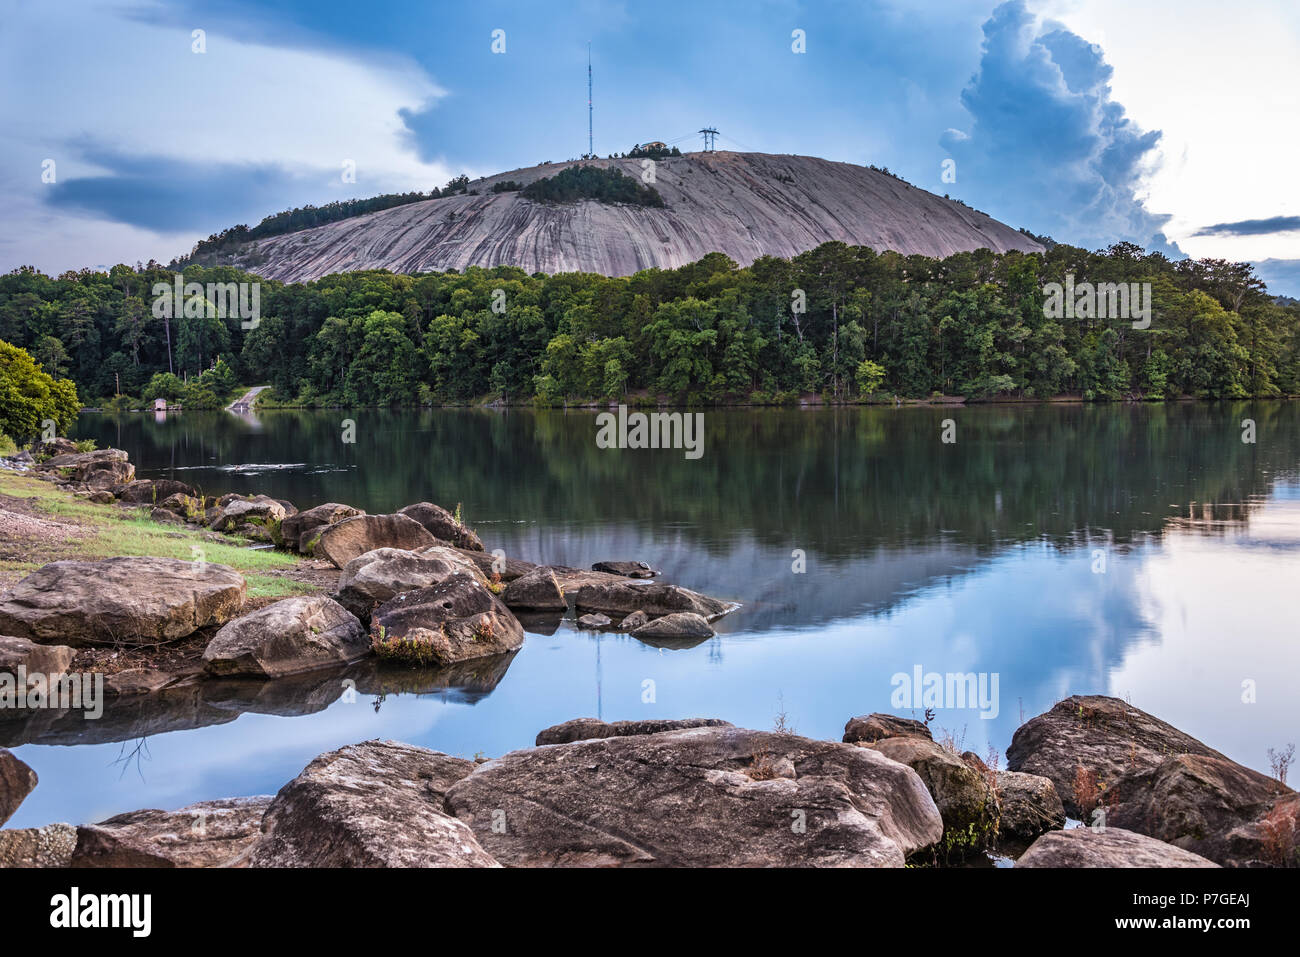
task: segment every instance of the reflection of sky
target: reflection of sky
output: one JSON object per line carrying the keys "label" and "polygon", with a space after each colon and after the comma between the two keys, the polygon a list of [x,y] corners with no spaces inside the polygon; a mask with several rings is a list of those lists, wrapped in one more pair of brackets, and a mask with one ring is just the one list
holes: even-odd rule
{"label": "reflection of sky", "polygon": [[[23,746],[16,752],[37,770],[42,782],[8,826],[87,821],[142,807],[176,807],[202,799],[274,792],[320,752],[368,738],[393,738],[468,757],[530,746],[538,729],[574,717],[598,714],[607,720],[715,715],[747,727],[768,728],[782,708],[800,734],[837,740],[848,717],[891,709],[891,676],[897,672],[998,672],[1001,714],[985,721],[976,710],[939,710],[933,723],[982,754],[989,743],[1004,751],[1017,725],[1070,693],[1111,693],[1125,698],[1246,764],[1267,771],[1266,748],[1295,739],[1300,702],[1281,682],[1300,672],[1300,648],[1290,634],[1295,559],[1300,556],[1300,494],[1288,485],[1242,529],[1208,536],[1196,528],[1170,533],[1162,542],[1108,554],[1105,574],[1094,574],[1091,548],[1067,551],[1034,543],[1014,547],[987,561],[924,580],[884,608],[867,600],[858,611],[803,628],[747,625],[742,614],[716,638],[687,651],[659,650],[618,635],[595,635],[563,628],[553,636],[531,635],[497,688],[474,705],[437,696],[389,695],[376,714],[369,695],[304,717],[245,715],[230,724],[153,736],[138,759],[119,761],[134,743],[71,747]],[[873,563],[822,569],[813,560],[806,576],[791,576],[782,593],[796,603],[800,588],[871,596]],[[1258,704],[1241,704],[1241,681],[1258,682]],[[654,681],[654,702],[643,702],[645,681]],[[755,567],[778,559],[755,550]]]}

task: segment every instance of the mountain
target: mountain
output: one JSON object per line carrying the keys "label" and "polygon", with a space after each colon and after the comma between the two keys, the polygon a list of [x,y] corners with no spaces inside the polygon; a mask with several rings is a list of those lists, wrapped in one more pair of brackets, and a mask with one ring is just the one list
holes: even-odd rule
{"label": "mountain", "polygon": [[1028,236],[957,201],[941,198],[881,170],[811,157],[718,151],[693,153],[656,161],[654,186],[667,206],[610,205],[592,200],[569,203],[537,203],[514,191],[492,192],[495,183],[525,185],[574,165],[613,167],[641,181],[643,160],[632,158],[549,163],[486,177],[468,184],[471,192],[408,204],[254,242],[219,254],[215,262],[243,266],[271,280],[306,281],[336,272],[381,268],[404,273],[514,264],[531,273],[592,272],[618,277],[651,267],[674,268],[720,251],[743,266],[766,254],[787,258],[832,240],[936,258],[974,249],[1040,251],[1043,247]]}

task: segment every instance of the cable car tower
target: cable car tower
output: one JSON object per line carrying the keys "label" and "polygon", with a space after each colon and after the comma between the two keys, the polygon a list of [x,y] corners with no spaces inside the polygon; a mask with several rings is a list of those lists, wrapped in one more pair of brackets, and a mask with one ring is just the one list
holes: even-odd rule
{"label": "cable car tower", "polygon": [[715,137],[720,134],[715,128],[704,128],[698,131],[704,138],[704,152],[710,152],[714,151]]}

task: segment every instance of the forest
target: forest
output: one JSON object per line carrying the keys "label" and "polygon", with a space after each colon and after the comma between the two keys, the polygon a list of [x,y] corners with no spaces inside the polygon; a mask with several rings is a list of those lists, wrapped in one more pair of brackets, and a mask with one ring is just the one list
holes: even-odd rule
{"label": "forest", "polygon": [[[1214,260],[1173,260],[1126,243],[1095,252],[1057,243],[1044,253],[969,251],[939,260],[831,242],[788,260],[764,256],[745,269],[719,253],[673,270],[649,269],[621,279],[591,274],[530,275],[513,266],[405,276],[379,271],[337,274],[299,285],[267,281],[229,266],[184,268],[186,282],[261,282],[261,320],[249,329],[208,307],[155,319],[152,287],[173,281],[174,271],[155,263],[49,276],[27,267],[0,277],[0,340],[26,350],[52,377],[72,379],[85,405],[123,407],[160,395],[193,406],[213,406],[241,385],[272,384],[269,403],[322,407],[444,405],[496,400],[551,405],[586,399],[693,404],[787,403],[815,393],[832,402],[958,396],[975,400],[1072,396],[1092,401],[1267,397],[1300,393],[1300,305],[1274,300],[1248,264]],[[1046,317],[1044,286],[1070,275],[1077,282],[1151,283],[1153,317],[1148,329],[1117,319]]]}

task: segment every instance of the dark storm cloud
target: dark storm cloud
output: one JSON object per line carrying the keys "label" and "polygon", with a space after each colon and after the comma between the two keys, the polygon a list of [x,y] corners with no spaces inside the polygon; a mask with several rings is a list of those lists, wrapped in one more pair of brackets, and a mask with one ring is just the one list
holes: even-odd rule
{"label": "dark storm cloud", "polygon": [[1233,236],[1251,236],[1300,231],[1300,216],[1279,216],[1271,218],[1248,220],[1216,224],[1204,227],[1195,233],[1196,237]]}

